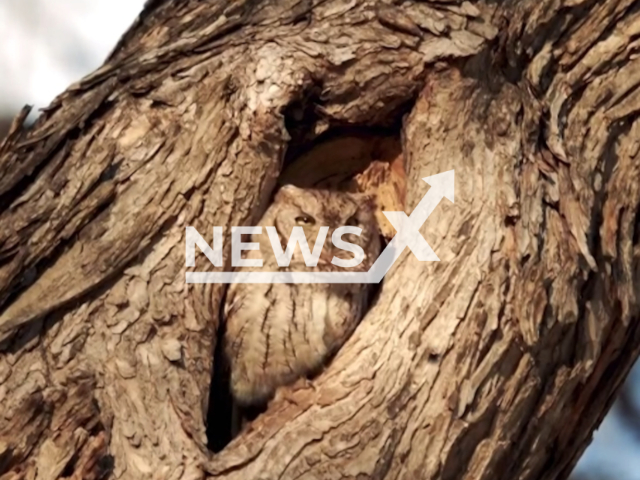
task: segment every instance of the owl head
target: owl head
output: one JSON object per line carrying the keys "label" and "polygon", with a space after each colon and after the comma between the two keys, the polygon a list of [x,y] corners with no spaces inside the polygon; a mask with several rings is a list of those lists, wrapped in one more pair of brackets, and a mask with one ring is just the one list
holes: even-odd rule
{"label": "owl head", "polygon": [[[262,226],[275,226],[285,250],[294,226],[303,228],[310,250],[313,249],[321,227],[325,226],[329,228],[319,260],[318,266],[329,266],[334,256],[346,260],[353,258],[353,254],[333,245],[332,238],[334,231],[340,227],[348,226],[361,228],[361,234],[342,234],[343,240],[361,247],[365,255],[361,264],[350,271],[368,270],[379,254],[381,238],[375,214],[375,204],[373,198],[364,194],[299,188],[292,185],[285,185],[277,193],[273,203],[263,218]],[[292,258],[291,265],[305,263],[300,250],[297,245]]]}

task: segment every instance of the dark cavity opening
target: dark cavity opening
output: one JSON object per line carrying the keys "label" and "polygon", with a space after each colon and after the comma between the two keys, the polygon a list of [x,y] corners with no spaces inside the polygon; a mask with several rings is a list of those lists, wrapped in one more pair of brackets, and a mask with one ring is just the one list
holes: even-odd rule
{"label": "dark cavity opening", "polygon": [[[373,164],[387,162],[390,166],[402,153],[400,134],[403,116],[411,105],[404,106],[390,115],[386,125],[361,126],[330,124],[324,132],[317,134],[317,126],[321,119],[316,108],[318,102],[318,92],[312,92],[309,96],[294,103],[284,112],[286,128],[291,137],[274,194],[280,186],[290,183],[303,188],[319,188],[333,190],[358,191],[358,185],[353,181],[356,176],[368,171]],[[222,350],[225,327],[223,298],[220,315],[221,321],[214,356],[214,368],[212,373],[207,416],[207,436],[209,449],[215,453],[222,451],[239,433],[240,424],[246,425],[266,411],[267,405],[246,409],[236,408],[230,392],[230,372]],[[382,287],[382,283],[372,286],[369,298],[369,309],[377,302]],[[395,210],[399,208],[384,199],[379,205],[382,210]],[[387,236],[382,243],[382,249],[386,244]],[[308,377],[313,380],[317,371]],[[402,204],[405,197],[402,192]]]}

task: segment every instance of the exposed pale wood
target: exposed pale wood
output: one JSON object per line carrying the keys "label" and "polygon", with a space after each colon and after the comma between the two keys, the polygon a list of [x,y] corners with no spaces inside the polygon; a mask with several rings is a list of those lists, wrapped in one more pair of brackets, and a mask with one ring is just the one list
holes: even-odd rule
{"label": "exposed pale wood", "polygon": [[[0,478],[225,478],[282,478],[563,479],[569,473],[638,354],[640,151],[638,42],[640,11],[629,0],[374,3],[356,0],[235,2],[187,0],[149,2],[139,21],[128,32],[103,67],[71,87],[52,104],[29,132],[10,134],[0,153],[0,350]],[[204,422],[222,287],[184,285],[184,229],[252,223],[264,209],[290,148],[300,147],[336,125],[394,127],[406,111],[401,132],[409,212],[429,188],[420,178],[455,168],[456,204],[443,200],[422,230],[442,261],[422,264],[406,253],[385,280],[376,304],[334,361],[312,385],[279,397],[249,430],[216,456],[207,452]],[[197,270],[212,268],[200,257]]]}

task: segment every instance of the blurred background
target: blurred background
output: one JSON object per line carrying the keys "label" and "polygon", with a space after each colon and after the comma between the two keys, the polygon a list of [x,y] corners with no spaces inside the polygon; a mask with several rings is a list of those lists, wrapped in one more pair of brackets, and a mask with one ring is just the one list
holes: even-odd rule
{"label": "blurred background", "polygon": [[[31,119],[35,119],[38,109],[46,106],[72,83],[99,66],[142,8],[143,0],[0,0],[0,139],[4,136],[13,117],[25,103],[35,107]],[[592,443],[580,461],[571,480],[640,480],[640,366],[635,366],[618,400],[595,435]]]}

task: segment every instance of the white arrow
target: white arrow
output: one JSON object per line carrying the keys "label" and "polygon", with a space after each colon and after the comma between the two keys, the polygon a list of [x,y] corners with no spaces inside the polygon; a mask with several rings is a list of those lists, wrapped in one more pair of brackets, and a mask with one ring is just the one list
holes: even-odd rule
{"label": "white arrow", "polygon": [[439,261],[438,257],[421,234],[419,230],[444,197],[454,203],[454,169],[439,174],[423,178],[431,187],[427,193],[420,201],[411,214],[407,216],[405,212],[383,212],[397,231],[396,234],[368,272],[376,283],[382,280],[393,264],[397,260],[404,250],[408,246],[419,261]]}

